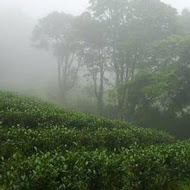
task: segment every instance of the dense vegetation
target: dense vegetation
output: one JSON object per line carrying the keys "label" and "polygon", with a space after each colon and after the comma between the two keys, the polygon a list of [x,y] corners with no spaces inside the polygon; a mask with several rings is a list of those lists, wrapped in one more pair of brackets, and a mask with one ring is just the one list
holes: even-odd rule
{"label": "dense vegetation", "polygon": [[166,4],[159,0],[89,0],[89,8],[79,16],[75,16],[64,13],[53,12],[38,21],[33,33],[33,43],[36,47],[48,50],[54,55],[57,61],[58,75],[58,89],[49,99],[68,106],[78,109],[84,112],[94,113],[111,118],[115,118],[131,122],[137,125],[166,130],[175,135],[182,137],[189,137],[190,131],[189,125],[190,119],[190,51],[190,11],[185,9],[180,15],[176,9]]}
{"label": "dense vegetation", "polygon": [[[189,186],[190,172],[190,129],[189,125],[190,121],[190,10],[183,10],[180,15],[176,9],[159,0],[89,0],[89,8],[80,15],[75,16],[61,12],[53,12],[38,21],[32,33],[32,46],[48,51],[57,60],[57,85],[54,81],[46,96],[50,103],[35,98],[22,96],[9,92],[0,91],[0,189],[15,190],[183,190]],[[88,115],[78,112],[65,109],[65,107],[73,108],[82,112],[87,112]],[[7,70],[7,78],[11,77],[11,72]],[[36,73],[36,81],[39,80]],[[44,73],[48,71],[44,69]]]}
{"label": "dense vegetation", "polygon": [[32,98],[25,97],[13,94],[9,92],[0,92],[0,155],[1,159],[0,164],[0,183],[3,189],[13,190],[54,189],[93,190],[106,189],[142,190],[163,189],[181,189],[179,184],[190,177],[190,141],[185,141],[181,142],[172,136],[164,132],[143,128],[139,128],[128,123],[78,113],[69,111],[61,107]]}

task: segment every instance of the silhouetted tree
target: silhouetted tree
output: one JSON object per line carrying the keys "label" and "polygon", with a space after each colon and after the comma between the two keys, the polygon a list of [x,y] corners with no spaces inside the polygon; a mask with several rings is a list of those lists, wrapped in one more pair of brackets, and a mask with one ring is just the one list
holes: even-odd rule
{"label": "silhouetted tree", "polygon": [[63,98],[69,90],[73,88],[77,80],[79,69],[81,65],[82,59],[79,55],[79,46],[74,34],[73,24],[74,24],[75,17],[71,15],[63,13],[53,12],[46,17],[40,20],[38,24],[35,28],[33,32],[33,37],[32,39],[36,47],[41,48],[48,50],[53,53],[57,60],[58,74],[58,84],[61,91]]}

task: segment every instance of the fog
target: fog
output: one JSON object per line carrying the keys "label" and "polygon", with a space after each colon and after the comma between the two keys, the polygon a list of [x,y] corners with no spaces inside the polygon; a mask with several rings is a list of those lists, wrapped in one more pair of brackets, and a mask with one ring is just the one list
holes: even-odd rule
{"label": "fog", "polygon": [[103,189],[108,190],[160,190],[190,190],[190,0],[0,0],[0,190],[91,190]]}
{"label": "fog", "polygon": [[[190,95],[188,83],[189,56],[190,26],[190,0],[152,0],[114,1],[63,0],[0,0],[0,90],[6,90],[13,91],[43,98],[47,100],[81,112],[97,114],[111,118],[117,118],[133,122],[138,125],[164,129],[180,134],[178,126],[183,125],[182,135],[186,134],[189,115],[189,106]],[[177,126],[175,130],[170,128],[173,124]]]}
{"label": "fog", "polygon": [[1,0],[0,3],[0,9],[10,9],[11,7],[15,9],[19,9],[26,13],[28,15],[36,19],[45,16],[50,12],[57,10],[57,11],[61,11],[72,14],[77,15],[81,14],[88,6],[88,0]]}
{"label": "fog", "polygon": [[[40,18],[45,17],[49,13],[53,11],[61,11],[75,15],[81,14],[88,6],[88,0],[21,0],[0,0],[0,24],[1,28],[0,33],[0,83],[1,87],[13,87],[17,88],[22,89],[22,85],[33,90],[34,86],[37,90],[39,88],[53,80],[50,78],[55,78],[56,72],[56,66],[55,59],[48,53],[41,50],[40,51],[31,46],[31,36],[35,25]],[[190,2],[183,0],[165,0],[163,1],[175,7],[180,11],[186,7],[190,7]]]}
{"label": "fog", "polygon": [[[45,16],[50,12],[57,10],[58,11],[62,11],[76,15],[77,15],[83,12],[88,6],[88,0],[1,0],[0,3],[0,10],[11,9],[9,8],[15,9],[19,9],[21,10],[29,16],[34,18],[37,19],[41,17]],[[187,0],[161,0],[166,3],[167,3],[176,8],[180,11],[184,9],[185,8],[190,8],[190,2]]]}
{"label": "fog", "polygon": [[38,91],[46,93],[46,89],[48,89],[50,84],[55,83],[56,73],[56,62],[54,58],[51,54],[33,47],[31,42],[32,32],[39,19],[46,16],[49,13],[53,11],[62,11],[70,13],[77,15],[81,13],[85,9],[87,5],[87,1],[66,1],[38,0],[34,1],[28,0],[0,0],[0,24],[1,28],[0,33],[0,87],[3,89],[10,89],[18,91],[31,92],[39,94]]}
{"label": "fog", "polygon": [[52,56],[44,51],[40,51],[31,46],[31,37],[32,31],[37,21],[28,16],[20,10],[16,9],[12,9],[6,10],[6,9],[0,12],[0,26],[1,24],[0,38],[0,85],[2,88],[11,89],[25,90],[36,91],[40,89],[44,89],[47,84],[55,74],[55,62]]}

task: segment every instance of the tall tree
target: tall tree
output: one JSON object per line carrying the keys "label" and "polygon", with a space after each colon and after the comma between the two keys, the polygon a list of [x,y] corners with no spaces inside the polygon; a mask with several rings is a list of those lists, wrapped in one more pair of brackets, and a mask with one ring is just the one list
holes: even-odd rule
{"label": "tall tree", "polygon": [[90,77],[93,82],[94,93],[97,100],[97,104],[98,112],[103,115],[104,103],[104,93],[106,73],[108,66],[108,57],[109,59],[108,48],[106,44],[105,27],[103,23],[93,19],[90,14],[86,12],[79,17],[77,21],[77,31],[80,42],[82,45],[83,49],[82,51],[84,64],[87,69],[88,73],[85,77]]}
{"label": "tall tree", "polygon": [[111,50],[112,60],[112,70],[115,75],[115,86],[117,97],[118,116],[122,118],[125,110],[124,109],[126,103],[127,89],[126,83],[133,78],[134,74],[138,71],[139,67],[142,65],[144,57],[146,57],[145,52],[146,48],[152,41],[160,39],[176,31],[176,19],[177,11],[163,3],[160,2],[160,0],[132,0],[134,1],[126,0],[103,0],[105,1],[97,0],[90,0],[90,8],[94,17],[100,21],[104,21],[107,25],[108,30],[107,41],[109,45]]}
{"label": "tall tree", "polygon": [[157,42],[152,45],[152,53],[149,57],[150,61],[149,69],[142,73],[138,73],[129,85],[128,91],[129,109],[126,113],[126,117],[142,125],[158,127],[163,127],[167,130],[169,130],[177,135],[186,136],[186,133],[189,132],[189,124],[188,126],[190,111],[190,65],[189,52],[190,36],[178,36],[174,35],[162,40]]}
{"label": "tall tree", "polygon": [[80,68],[82,59],[78,55],[78,43],[74,35],[73,26],[75,17],[71,15],[63,13],[53,12],[44,18],[40,20],[38,24],[35,28],[33,32],[33,37],[32,39],[36,47],[51,51],[57,59],[58,81],[59,88],[63,97],[64,97],[69,90],[73,88],[76,82],[78,74],[79,68]]}
{"label": "tall tree", "polygon": [[184,35],[189,35],[190,33],[190,11],[188,9],[184,9],[180,15],[178,15],[178,26],[179,34]]}

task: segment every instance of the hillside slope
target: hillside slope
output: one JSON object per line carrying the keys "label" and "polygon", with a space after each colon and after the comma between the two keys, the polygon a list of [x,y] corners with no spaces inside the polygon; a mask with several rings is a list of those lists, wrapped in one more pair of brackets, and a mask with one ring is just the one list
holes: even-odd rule
{"label": "hillside slope", "polygon": [[80,113],[68,111],[61,107],[54,105],[32,98],[20,96],[9,92],[4,92],[0,91],[0,174],[0,186],[13,190],[27,190],[40,189],[58,190],[62,189],[85,190],[117,190],[164,189],[168,190],[174,188],[179,189],[177,184],[190,176],[190,142],[186,141],[180,142],[167,133],[150,129],[139,128],[129,123],[111,120],[94,116],[86,115]]}

